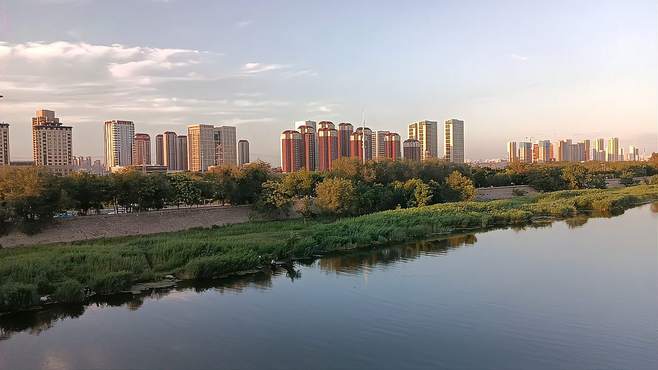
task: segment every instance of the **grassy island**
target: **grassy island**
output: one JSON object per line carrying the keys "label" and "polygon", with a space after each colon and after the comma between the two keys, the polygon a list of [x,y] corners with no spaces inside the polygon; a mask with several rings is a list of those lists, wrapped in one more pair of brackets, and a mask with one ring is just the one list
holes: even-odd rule
{"label": "grassy island", "polygon": [[581,212],[595,211],[616,214],[636,205],[658,200],[658,185],[640,185],[626,188],[559,191],[532,196],[522,196],[507,200],[484,202],[460,202],[386,211],[355,217],[337,219],[265,221],[155,235],[128,237],[0,250],[0,312],[20,310],[39,304],[41,296],[46,295],[59,302],[83,302],[89,294],[110,294],[124,291],[137,283],[157,281],[170,274],[182,279],[198,279],[211,278],[265,267],[273,260],[308,257],[356,248],[371,247],[432,237],[439,234],[447,234],[467,228],[485,228],[528,223],[537,218],[563,218]]}

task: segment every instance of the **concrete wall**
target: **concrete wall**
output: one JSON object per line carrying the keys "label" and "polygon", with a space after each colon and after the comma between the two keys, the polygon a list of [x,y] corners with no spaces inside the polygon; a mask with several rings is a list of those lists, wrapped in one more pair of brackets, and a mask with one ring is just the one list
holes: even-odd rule
{"label": "concrete wall", "polygon": [[97,215],[81,216],[55,222],[38,234],[30,236],[16,232],[0,237],[0,244],[4,247],[13,247],[23,245],[31,245],[60,242],[67,242],[108,237],[149,234],[184,230],[196,227],[210,227],[214,225],[219,225],[248,222],[251,211],[250,207],[246,206],[236,207],[208,207],[177,209],[138,213],[111,215]]}

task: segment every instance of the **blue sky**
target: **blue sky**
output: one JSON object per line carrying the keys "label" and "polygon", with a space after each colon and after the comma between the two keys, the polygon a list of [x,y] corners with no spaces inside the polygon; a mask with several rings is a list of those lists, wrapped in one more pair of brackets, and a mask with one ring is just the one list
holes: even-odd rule
{"label": "blue sky", "polygon": [[30,118],[39,107],[54,109],[63,121],[74,126],[74,153],[99,157],[102,153],[102,122],[107,119],[133,119],[139,132],[154,134],[170,129],[184,134],[187,123],[233,124],[238,127],[238,137],[251,140],[252,156],[278,164],[278,134],[294,121],[308,119],[359,122],[365,109],[369,127],[397,131],[406,136],[405,126],[413,120],[462,118],[466,123],[466,158],[473,159],[504,157],[506,140],[619,137],[624,147],[634,143],[649,152],[658,150],[658,8],[655,1],[309,1],[112,0],[0,0],[0,94],[7,96],[0,103],[0,120],[11,124],[12,158],[30,158]]}

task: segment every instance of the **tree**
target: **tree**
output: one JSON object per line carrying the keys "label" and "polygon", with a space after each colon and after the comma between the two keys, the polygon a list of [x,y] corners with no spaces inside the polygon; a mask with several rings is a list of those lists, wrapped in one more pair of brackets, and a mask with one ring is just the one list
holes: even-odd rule
{"label": "tree", "polygon": [[634,173],[631,171],[626,170],[622,173],[620,177],[620,183],[625,186],[631,186],[637,183],[634,177]]}
{"label": "tree", "polygon": [[202,204],[203,198],[203,181],[188,174],[184,173],[178,173],[170,176],[169,180],[171,188],[171,199],[178,207],[181,203],[190,206]]}
{"label": "tree", "polygon": [[363,165],[359,159],[353,158],[340,158],[332,162],[332,169],[330,172],[331,176],[343,178],[348,179],[355,181],[363,178],[362,173]]}
{"label": "tree", "polygon": [[432,202],[433,195],[431,187],[420,179],[414,178],[403,183],[398,181],[393,185],[396,189],[400,190],[405,194],[404,198],[405,198],[403,206],[406,207],[416,207],[425,206],[431,204]]}
{"label": "tree", "polygon": [[63,183],[63,187],[68,194],[72,201],[72,207],[77,209],[81,215],[86,215],[90,209],[97,212],[103,207],[103,203],[107,198],[103,195],[107,189],[105,181],[100,176],[91,174],[84,172],[77,172],[64,179]]}
{"label": "tree", "polygon": [[282,178],[281,185],[284,191],[292,197],[299,197],[312,196],[314,192],[314,186],[317,184],[312,173],[307,171],[300,171],[287,174]]}
{"label": "tree", "polygon": [[244,166],[238,171],[236,179],[236,186],[234,191],[228,193],[230,202],[233,204],[244,204],[255,203],[259,199],[263,189],[262,186],[265,182],[273,178],[271,166],[263,161],[259,161]]}
{"label": "tree", "polygon": [[474,200],[476,193],[476,189],[471,179],[463,175],[457,171],[453,171],[446,180],[446,186],[444,196],[444,201],[463,201]]}
{"label": "tree", "polygon": [[547,192],[552,191],[563,190],[567,188],[567,184],[562,176],[562,170],[558,167],[546,166],[532,168],[527,174],[528,184],[538,191]]}
{"label": "tree", "polygon": [[259,200],[256,204],[256,209],[271,217],[275,217],[288,216],[293,202],[292,196],[286,192],[282,182],[270,180],[262,184],[262,192]]}
{"label": "tree", "polygon": [[20,168],[12,167],[0,168],[0,203],[2,207],[3,224],[11,223],[18,226],[21,231],[29,234],[37,232],[42,227],[52,221],[55,214],[63,209],[61,183],[59,179],[43,168],[33,167]]}
{"label": "tree", "polygon": [[352,213],[352,205],[355,198],[355,188],[350,180],[339,178],[326,178],[316,186],[316,195],[317,193],[316,203],[320,210],[326,213],[338,215],[346,215]]}
{"label": "tree", "polygon": [[589,177],[589,171],[585,167],[575,164],[565,166],[562,170],[562,176],[567,185],[568,189],[581,189],[586,188],[587,181]]}

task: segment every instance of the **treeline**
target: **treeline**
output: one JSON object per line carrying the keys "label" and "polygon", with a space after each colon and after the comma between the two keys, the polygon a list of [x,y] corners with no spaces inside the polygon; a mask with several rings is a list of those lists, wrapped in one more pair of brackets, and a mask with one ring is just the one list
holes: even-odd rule
{"label": "treeline", "polygon": [[321,214],[337,216],[358,215],[389,209],[414,207],[447,202],[474,199],[477,187],[516,185],[527,184],[540,191],[551,191],[569,189],[606,188],[605,177],[620,177],[626,185],[632,184],[635,177],[658,175],[658,166],[652,162],[636,162],[530,165],[515,164],[504,170],[453,164],[438,160],[419,162],[395,161],[373,161],[363,164],[356,160],[342,159],[335,162],[333,170],[326,172],[300,172],[289,174],[276,173],[267,163],[259,162],[240,167],[220,167],[206,173],[145,174],[138,171],[128,171],[101,176],[81,172],[65,177],[55,177],[40,167],[0,167],[0,234],[15,227],[26,233],[34,233],[63,211],[74,210],[80,215],[96,213],[105,208],[133,212],[155,210],[173,206],[193,206],[210,203],[238,205],[251,204],[258,210],[271,216],[284,216],[294,209],[306,218]]}

